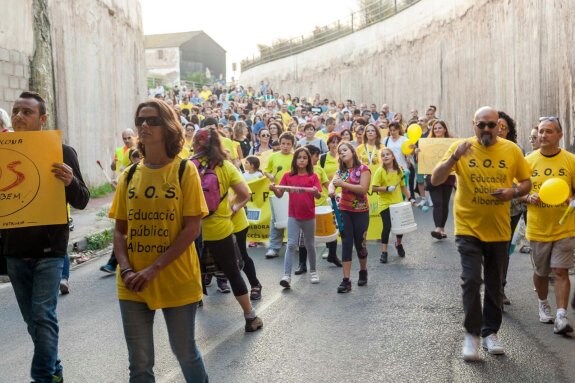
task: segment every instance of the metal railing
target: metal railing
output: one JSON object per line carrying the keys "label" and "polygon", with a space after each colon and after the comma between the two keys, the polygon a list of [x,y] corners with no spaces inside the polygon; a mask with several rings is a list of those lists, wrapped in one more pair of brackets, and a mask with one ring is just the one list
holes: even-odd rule
{"label": "metal railing", "polygon": [[380,0],[370,2],[369,6],[360,10],[353,12],[349,17],[337,21],[325,26],[316,26],[314,30],[307,35],[298,36],[287,39],[278,39],[270,46],[259,45],[260,54],[251,58],[247,58],[241,61],[241,70],[243,71],[265,63],[296,54],[319,46],[338,39],[391,17],[405,9],[420,1],[421,0]]}

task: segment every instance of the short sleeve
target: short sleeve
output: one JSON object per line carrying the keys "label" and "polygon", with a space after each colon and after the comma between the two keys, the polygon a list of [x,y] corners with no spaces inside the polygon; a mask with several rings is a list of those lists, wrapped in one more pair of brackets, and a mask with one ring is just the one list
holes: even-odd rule
{"label": "short sleeve", "polygon": [[241,174],[237,168],[233,164],[226,160],[225,164],[227,173],[228,173],[229,177],[229,185],[232,186],[244,182],[244,180]]}
{"label": "short sleeve", "polygon": [[123,220],[126,221],[127,219],[126,196],[126,170],[119,177],[114,197],[108,216],[113,219]]}

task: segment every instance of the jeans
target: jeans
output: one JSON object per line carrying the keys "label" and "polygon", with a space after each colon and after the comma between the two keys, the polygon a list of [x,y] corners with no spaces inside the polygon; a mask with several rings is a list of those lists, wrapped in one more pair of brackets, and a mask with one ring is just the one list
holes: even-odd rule
{"label": "jeans", "polygon": [[[462,281],[464,318],[464,327],[469,334],[485,337],[498,331],[502,323],[503,273],[507,257],[508,242],[484,242],[477,238],[470,236],[456,236],[456,246],[461,258],[462,272],[461,277]],[[482,263],[485,289],[483,308],[481,302],[480,291],[482,282]]]}
{"label": "jeans", "polygon": [[300,231],[303,231],[303,237],[307,255],[309,260],[311,272],[316,272],[315,232],[315,218],[304,220],[299,220],[290,216],[288,219],[288,239],[287,248],[284,260],[284,275],[291,275],[292,267],[292,261],[296,251],[299,247]]}
{"label": "jeans", "polygon": [[[125,300],[119,300],[120,308],[129,357],[130,383],[151,383],[156,381],[153,370],[154,359],[153,327],[155,310],[150,310],[145,303]],[[170,346],[179,363],[187,383],[208,383],[208,376],[202,358],[195,341],[195,319],[197,303],[192,303],[184,306],[162,309],[168,331]]]}
{"label": "jeans", "polygon": [[58,360],[58,336],[59,330],[56,312],[59,284],[62,274],[64,259],[63,257],[31,259],[27,260],[7,256],[7,264],[8,272],[20,310],[34,345],[34,352],[31,367],[31,376],[36,383],[53,382],[53,375],[61,373],[62,368]]}
{"label": "jeans", "polygon": [[270,235],[269,238],[269,248],[278,252],[281,250],[284,234],[284,229],[277,229],[275,226],[275,216],[274,211],[275,210],[271,209]]}
{"label": "jeans", "polygon": [[70,259],[68,254],[66,253],[64,260],[62,274],[61,278],[64,279],[68,280],[70,276]]}

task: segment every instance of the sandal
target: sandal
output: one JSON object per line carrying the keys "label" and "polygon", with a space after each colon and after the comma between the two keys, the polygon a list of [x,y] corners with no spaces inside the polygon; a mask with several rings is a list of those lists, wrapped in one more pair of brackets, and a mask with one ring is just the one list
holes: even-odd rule
{"label": "sandal", "polygon": [[250,295],[250,299],[253,300],[260,300],[261,298],[261,291],[262,287],[260,283],[258,286],[255,286],[251,288]]}

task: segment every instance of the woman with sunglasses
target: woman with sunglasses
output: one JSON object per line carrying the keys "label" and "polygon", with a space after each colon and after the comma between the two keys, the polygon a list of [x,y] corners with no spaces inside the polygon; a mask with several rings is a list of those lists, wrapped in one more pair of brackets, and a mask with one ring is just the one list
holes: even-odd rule
{"label": "woman with sunglasses", "polygon": [[271,136],[269,131],[267,128],[263,128],[259,131],[257,136],[258,140],[250,150],[250,155],[254,155],[259,156],[265,152],[272,149],[270,138]]}
{"label": "woman with sunglasses", "polygon": [[268,124],[268,129],[271,136],[270,139],[271,142],[275,141],[279,141],[279,137],[283,131],[283,127],[281,123],[277,121],[273,120]]}
{"label": "woman with sunglasses", "polygon": [[153,381],[154,371],[153,320],[156,310],[162,309],[168,331],[171,347],[179,362],[186,382],[208,382],[208,377],[195,340],[195,316],[198,303],[202,298],[201,276],[198,255],[192,243],[200,233],[200,221],[208,212],[197,170],[191,163],[178,157],[185,141],[179,120],[171,107],[163,101],[155,99],[140,104],[136,109],[135,120],[139,138],[138,147],[145,159],[126,170],[119,179],[115,196],[110,212],[110,217],[116,220],[114,232],[114,252],[120,267],[117,277],[117,286],[124,333],[128,348],[130,368],[130,382]]}

